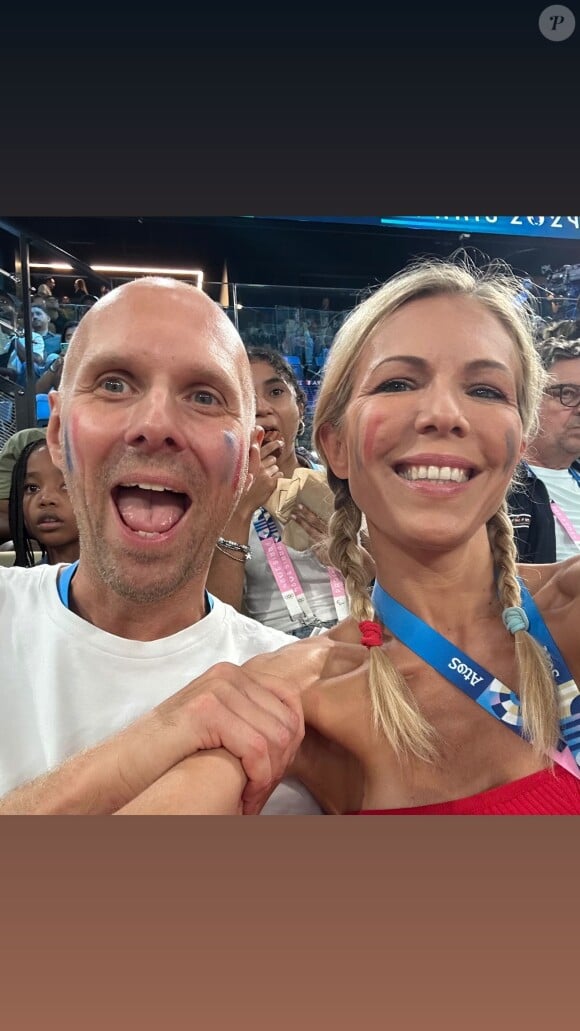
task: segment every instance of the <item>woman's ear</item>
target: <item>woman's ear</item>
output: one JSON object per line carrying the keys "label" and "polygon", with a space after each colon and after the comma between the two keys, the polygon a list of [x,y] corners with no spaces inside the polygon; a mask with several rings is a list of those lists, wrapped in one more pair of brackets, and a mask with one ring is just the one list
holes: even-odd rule
{"label": "woman's ear", "polygon": [[320,440],[323,448],[327,463],[336,477],[340,479],[349,479],[349,465],[347,448],[343,440],[341,431],[336,427],[330,423],[326,423],[321,426],[319,433]]}

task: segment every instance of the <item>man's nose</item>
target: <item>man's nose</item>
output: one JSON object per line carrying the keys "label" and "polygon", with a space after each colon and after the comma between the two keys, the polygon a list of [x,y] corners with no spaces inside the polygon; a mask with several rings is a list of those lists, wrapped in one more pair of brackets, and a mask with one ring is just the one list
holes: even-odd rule
{"label": "man's nose", "polygon": [[180,426],[179,404],[163,389],[148,391],[130,407],[124,441],[131,446],[153,451],[166,448],[175,451],[183,450],[186,446],[186,438]]}

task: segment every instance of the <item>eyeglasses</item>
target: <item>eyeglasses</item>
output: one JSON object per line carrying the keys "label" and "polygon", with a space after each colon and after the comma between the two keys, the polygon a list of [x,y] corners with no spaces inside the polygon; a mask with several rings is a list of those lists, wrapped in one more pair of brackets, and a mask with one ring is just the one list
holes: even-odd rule
{"label": "eyeglasses", "polygon": [[580,385],[570,384],[560,384],[556,386],[546,388],[545,393],[553,397],[558,399],[561,404],[566,407],[573,408],[580,404]]}

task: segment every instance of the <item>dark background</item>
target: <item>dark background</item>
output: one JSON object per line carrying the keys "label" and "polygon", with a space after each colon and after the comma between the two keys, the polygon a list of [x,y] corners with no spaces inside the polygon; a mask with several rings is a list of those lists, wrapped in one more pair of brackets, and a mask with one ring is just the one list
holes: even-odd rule
{"label": "dark background", "polygon": [[[466,239],[451,231],[436,232],[271,219],[227,216],[163,217],[55,217],[21,218],[10,216],[11,223],[24,227],[89,264],[165,265],[203,270],[205,282],[221,282],[223,263],[227,262],[229,282],[357,289],[386,279],[415,256],[426,254],[446,256],[462,246],[473,254],[506,259],[517,271],[539,276],[542,265],[558,266],[580,262],[580,246],[577,241],[473,234]],[[57,272],[57,294],[68,291],[61,289]],[[35,260],[50,260],[38,254]]]}

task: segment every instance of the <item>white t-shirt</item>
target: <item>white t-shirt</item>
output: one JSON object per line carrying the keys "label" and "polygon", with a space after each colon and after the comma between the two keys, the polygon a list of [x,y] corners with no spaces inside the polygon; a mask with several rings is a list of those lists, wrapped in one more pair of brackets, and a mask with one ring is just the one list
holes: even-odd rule
{"label": "white t-shirt", "polygon": [[[293,639],[237,613],[234,609],[215,598],[212,611],[197,623],[169,637],[149,642],[128,640],[98,629],[65,607],[58,596],[56,582],[59,565],[45,565],[29,569],[0,567],[0,796],[61,764],[66,758],[113,735],[221,660],[240,664],[253,656],[292,643]],[[291,780],[274,792],[269,804],[269,812],[321,812],[302,786],[295,797]]]}
{"label": "white t-shirt", "polygon": [[[556,504],[570,521],[579,535],[580,533],[580,487],[568,469],[553,469],[529,464],[531,470],[546,486],[550,500]],[[555,528],[556,560],[560,561],[579,554],[579,548],[554,513]]]}

